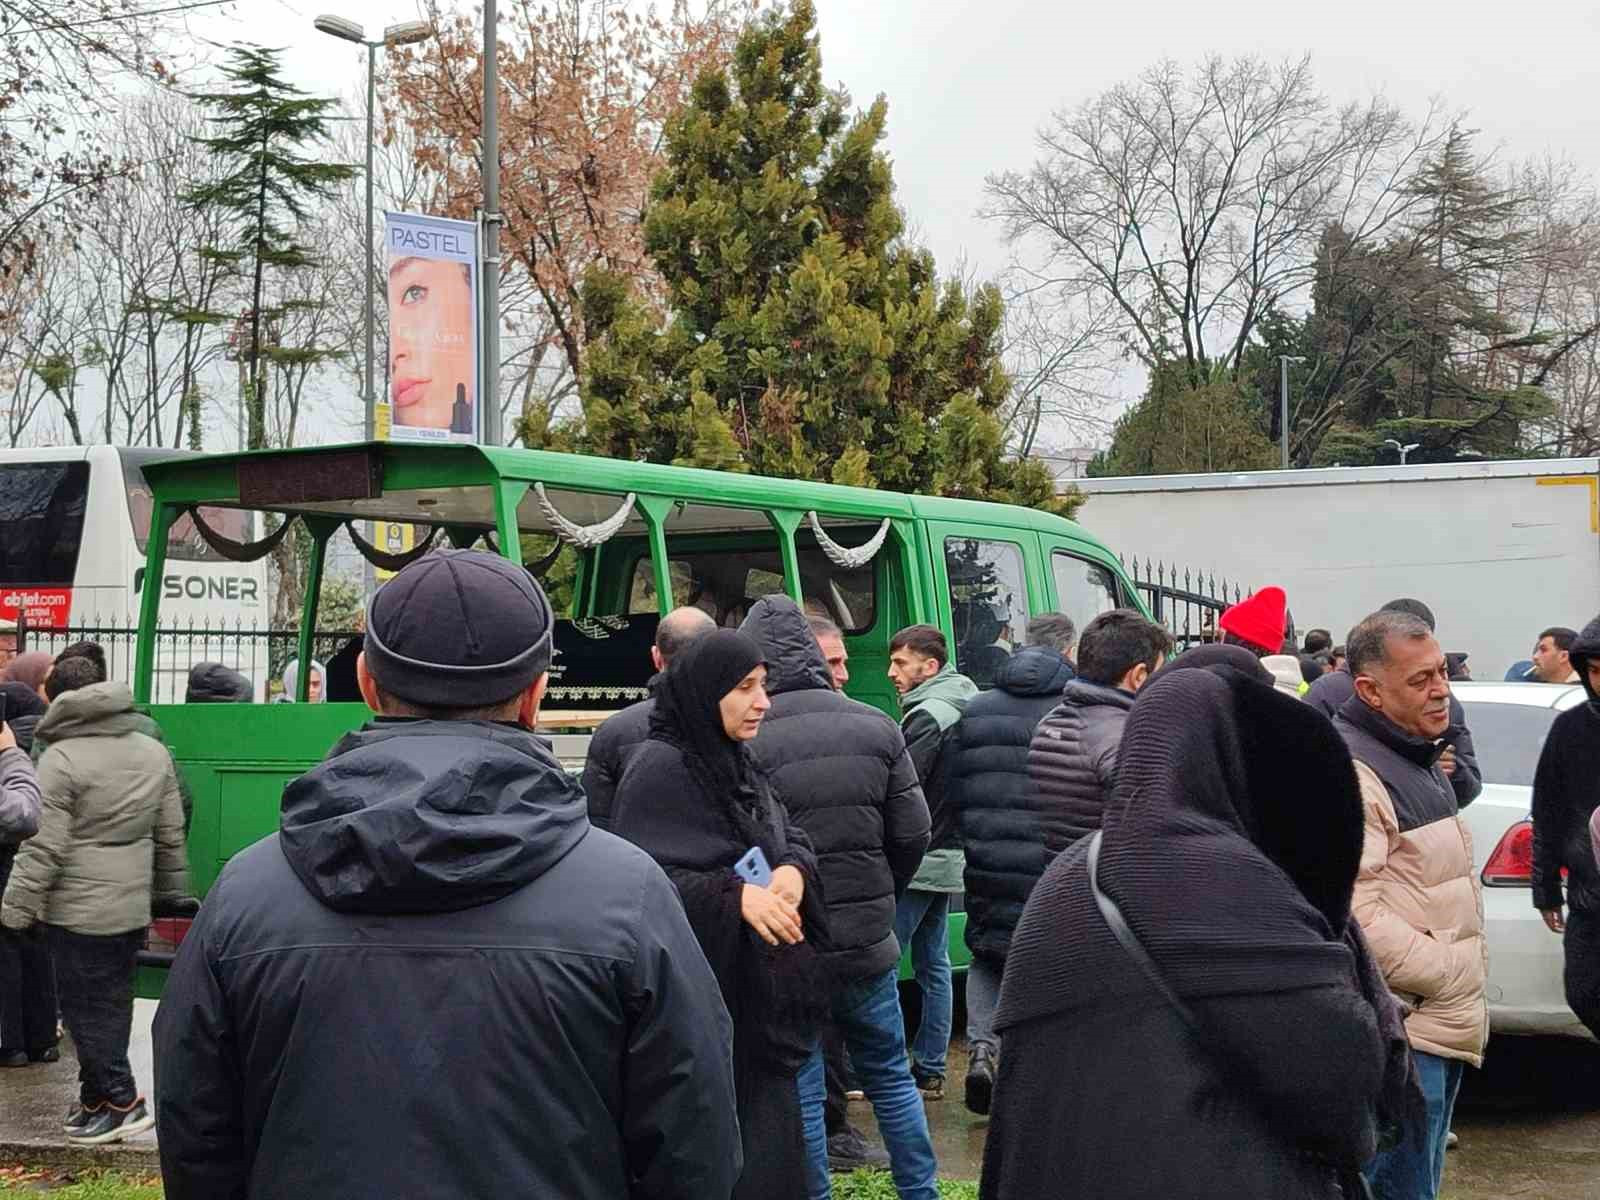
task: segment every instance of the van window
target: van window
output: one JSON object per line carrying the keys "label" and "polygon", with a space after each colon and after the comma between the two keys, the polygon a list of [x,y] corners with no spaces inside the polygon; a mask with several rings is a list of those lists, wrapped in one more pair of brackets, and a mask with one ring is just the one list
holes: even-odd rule
{"label": "van window", "polygon": [[[673,589],[673,607],[691,604],[702,607],[724,627],[737,627],[758,597],[785,592],[780,551],[773,549],[723,549],[681,552],[668,560]],[[849,572],[832,563],[818,546],[802,542],[796,546],[806,610],[829,617],[847,633],[858,634],[872,628],[876,614],[876,584],[873,563]],[[651,563],[647,554],[636,561],[630,589],[629,613],[653,613],[658,611]]]}
{"label": "van window", "polygon": [[981,688],[991,687],[999,668],[1014,649],[1023,643],[1029,609],[1021,547],[1009,542],[950,537],[945,540],[945,561],[950,590],[952,628],[955,638],[954,652],[957,668]]}
{"label": "van window", "polygon": [[1070,617],[1079,634],[1095,616],[1119,607],[1116,577],[1103,565],[1057,550],[1052,553],[1051,562],[1057,596],[1058,610]]}
{"label": "van window", "polygon": [[86,461],[56,463],[10,464],[0,467],[0,583],[72,587],[74,580],[85,518],[90,469]]}

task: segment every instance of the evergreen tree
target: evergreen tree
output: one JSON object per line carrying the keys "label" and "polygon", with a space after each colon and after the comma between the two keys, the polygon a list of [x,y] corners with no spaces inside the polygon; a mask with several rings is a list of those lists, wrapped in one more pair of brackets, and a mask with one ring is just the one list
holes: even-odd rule
{"label": "evergreen tree", "polygon": [[913,491],[993,498],[1064,510],[1043,464],[1004,457],[999,414],[1011,384],[1000,362],[1001,300],[990,286],[969,293],[956,282],[939,280],[931,255],[906,243],[882,141],[888,109],[882,98],[851,119],[846,95],[823,89],[813,4],[798,0],[787,14],[771,14],[745,31],[729,66],[701,74],[687,108],[668,124],[666,168],[656,177],[645,223],[645,244],[665,283],[665,321],[616,274],[593,270],[585,280],[583,311],[588,348],[582,387],[583,421],[552,427],[544,413],[524,423],[525,442],[579,448],[605,455]]}
{"label": "evergreen tree", "polygon": [[263,345],[263,329],[285,314],[286,306],[268,306],[265,295],[267,270],[291,270],[315,264],[314,256],[296,240],[298,225],[309,217],[312,202],[332,199],[337,186],[356,174],[350,166],[320,161],[305,153],[306,147],[329,140],[329,114],[338,101],[311,97],[279,76],[278,51],[238,44],[231,47],[221,73],[231,87],[220,91],[194,94],[190,97],[213,114],[210,119],[220,129],[216,136],[194,139],[232,167],[231,172],[185,192],[184,201],[195,208],[216,208],[232,214],[232,234],[227,243],[206,248],[206,256],[248,276],[250,293],[250,343],[240,351],[248,364],[246,395],[249,449],[266,447],[264,360],[280,354],[297,363],[335,353],[314,348],[286,348]]}
{"label": "evergreen tree", "polygon": [[1091,477],[1174,474],[1269,469],[1279,464],[1278,450],[1259,430],[1243,388],[1233,382],[1225,368],[1215,366],[1200,387],[1192,387],[1189,367],[1180,359],[1160,363],[1151,375],[1146,394],[1116,422],[1110,447],[1089,463]]}

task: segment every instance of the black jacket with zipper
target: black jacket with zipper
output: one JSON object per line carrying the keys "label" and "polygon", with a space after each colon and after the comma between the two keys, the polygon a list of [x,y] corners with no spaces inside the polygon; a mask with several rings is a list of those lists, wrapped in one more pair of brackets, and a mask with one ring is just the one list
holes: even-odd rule
{"label": "black jacket with zipper", "polygon": [[159,1144],[168,1198],[400,1197],[440,1189],[453,1196],[699,1197],[730,1194],[741,1167],[727,1012],[670,881],[643,851],[588,825],[583,796],[543,740],[515,727],[493,723],[380,720],[343,739],[323,763],[285,789],[280,832],[237,854],[217,879],[178,954],[155,1020]]}

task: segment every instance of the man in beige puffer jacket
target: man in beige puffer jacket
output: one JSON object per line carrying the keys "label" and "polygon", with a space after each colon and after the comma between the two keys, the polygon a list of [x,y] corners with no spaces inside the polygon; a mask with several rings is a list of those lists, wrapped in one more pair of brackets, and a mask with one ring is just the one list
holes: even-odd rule
{"label": "man in beige puffer jacket", "polygon": [[1485,986],[1487,963],[1480,890],[1468,831],[1458,815],[1454,790],[1438,761],[1452,739],[1447,662],[1427,624],[1408,613],[1382,610],[1353,629],[1346,646],[1356,694],[1339,709],[1334,721],[1354,757],[1364,808],[1364,848],[1352,907],[1390,988],[1412,1010],[1405,1022],[1426,1104],[1425,1128],[1405,1130],[1400,1145],[1380,1153],[1368,1174],[1379,1200],[1434,1200],[1439,1189],[1450,1122],[1465,1065],[1480,1066],[1488,1032]]}
{"label": "man in beige puffer jacket", "polygon": [[98,669],[86,658],[58,662],[46,686],[52,702],[35,733],[50,742],[37,770],[43,801],[38,833],[19,850],[0,908],[0,922],[9,930],[27,930],[41,924],[53,951],[62,1015],[77,1052],[80,1069],[80,1105],[65,1129],[74,1143],[97,1144],[119,1140],[153,1125],[128,1061],[137,954],[151,919],[152,892],[162,899],[181,897],[187,889],[183,813],[174,765],[164,746],[144,733],[126,684],[99,682]]}

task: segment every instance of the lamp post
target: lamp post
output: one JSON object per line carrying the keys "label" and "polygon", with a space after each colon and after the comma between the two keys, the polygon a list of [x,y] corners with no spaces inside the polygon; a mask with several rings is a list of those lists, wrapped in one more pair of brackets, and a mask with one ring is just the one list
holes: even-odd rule
{"label": "lamp post", "polygon": [[1304,364],[1305,357],[1280,355],[1280,394],[1281,416],[1281,465],[1286,471],[1290,466],[1289,435],[1288,370],[1289,363]]}
{"label": "lamp post", "polygon": [[480,439],[487,444],[499,446],[502,442],[501,415],[498,396],[499,350],[498,312],[501,214],[500,210],[497,101],[498,95],[497,0],[484,0],[484,50],[482,140],[483,219],[484,227],[482,259],[483,295],[482,379],[483,389]]}
{"label": "lamp post", "polygon": [[1403,444],[1394,438],[1387,438],[1384,444],[1394,447],[1399,452],[1401,465],[1406,465],[1409,453],[1421,447],[1419,443]]}
{"label": "lamp post", "polygon": [[432,26],[426,22],[415,21],[388,26],[380,40],[367,40],[362,24],[334,15],[321,15],[314,20],[314,28],[337,38],[366,46],[368,53],[368,88],[366,154],[366,277],[365,300],[365,351],[363,397],[364,407],[364,439],[370,441],[375,435],[374,351],[375,347],[374,150],[375,92],[376,55],[379,48],[412,44],[426,39],[432,32]]}

